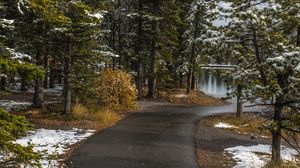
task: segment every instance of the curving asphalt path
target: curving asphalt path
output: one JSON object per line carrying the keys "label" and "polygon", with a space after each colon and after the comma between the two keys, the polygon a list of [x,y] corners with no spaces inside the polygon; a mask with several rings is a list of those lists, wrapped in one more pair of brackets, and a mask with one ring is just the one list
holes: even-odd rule
{"label": "curving asphalt path", "polygon": [[224,106],[212,107],[191,107],[179,106],[157,103],[159,104],[151,104],[149,109],[142,113],[138,113],[131,115],[126,119],[122,121],[117,125],[91,137],[78,149],[73,153],[71,157],[67,162],[68,167],[75,168],[198,168],[195,153],[195,148],[194,137],[196,126],[201,117],[218,113],[230,112],[234,111],[234,104]]}

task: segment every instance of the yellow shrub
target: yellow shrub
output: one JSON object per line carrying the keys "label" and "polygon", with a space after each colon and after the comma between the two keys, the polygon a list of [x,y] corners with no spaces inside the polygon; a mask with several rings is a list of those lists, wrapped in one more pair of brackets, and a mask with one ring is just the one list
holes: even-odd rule
{"label": "yellow shrub", "polygon": [[120,70],[106,69],[108,70],[103,71],[95,81],[95,85],[94,94],[95,94],[97,99],[101,102],[101,104],[105,106],[116,110],[123,109],[127,109],[134,108],[136,105],[135,101],[137,96],[137,91],[135,86],[132,82],[132,76],[124,71]]}

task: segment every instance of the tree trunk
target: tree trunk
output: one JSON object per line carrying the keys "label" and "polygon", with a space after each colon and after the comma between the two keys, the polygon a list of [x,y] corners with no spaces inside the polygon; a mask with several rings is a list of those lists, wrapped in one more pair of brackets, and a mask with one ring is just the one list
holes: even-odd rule
{"label": "tree trunk", "polygon": [[300,26],[298,26],[297,29],[297,42],[296,44],[299,48],[300,44]]}
{"label": "tree trunk", "polygon": [[65,56],[64,64],[64,115],[69,115],[71,111],[72,96],[71,87],[71,74],[70,76],[71,70],[71,43],[70,40],[68,46],[69,54]]}
{"label": "tree trunk", "polygon": [[179,75],[179,88],[183,88],[183,76],[181,72]]}
{"label": "tree trunk", "polygon": [[191,90],[194,91],[196,90],[196,79],[195,74],[193,71],[191,82]]}
{"label": "tree trunk", "polygon": [[281,164],[281,121],[282,117],[281,115],[283,110],[283,106],[281,103],[281,101],[277,101],[281,98],[276,98],[275,108],[274,115],[274,121],[276,124],[276,128],[273,129],[272,134],[272,163],[274,167],[280,166]]}
{"label": "tree trunk", "polygon": [[241,116],[243,112],[243,103],[241,98],[242,92],[242,87],[239,83],[237,86],[237,111],[236,115],[237,117],[241,117]]}
{"label": "tree trunk", "polygon": [[263,59],[261,57],[259,46],[257,38],[257,33],[256,29],[252,26],[252,33],[253,39],[252,41],[254,46],[256,59],[258,63],[258,67],[257,67],[259,71],[264,85],[267,85],[267,78],[264,71],[262,66],[261,66],[263,62]]}
{"label": "tree trunk", "polygon": [[142,100],[143,98],[143,65],[141,61],[139,61],[138,64],[138,79],[137,83],[138,81],[137,87],[138,85],[138,100]]}
{"label": "tree trunk", "polygon": [[53,70],[51,69],[50,70],[50,71],[49,80],[50,78],[49,83],[49,88],[54,88],[55,86],[55,75]]}
{"label": "tree trunk", "polygon": [[38,108],[43,108],[44,106],[44,101],[43,86],[42,88],[43,83],[42,79],[38,78],[36,78],[35,81],[34,91],[33,102],[33,107]]}
{"label": "tree trunk", "polygon": [[[150,73],[148,85],[148,93],[147,97],[150,98],[155,98],[156,86],[156,79],[157,81],[156,74],[156,64],[155,66],[156,58],[156,44],[158,31],[157,29],[158,25],[158,21],[153,21],[152,26],[152,38],[151,51],[150,68],[149,73]],[[153,1],[153,12],[156,17],[158,15],[159,7],[159,1]]]}
{"label": "tree trunk", "polygon": [[[111,42],[113,52],[114,51],[116,51],[115,40],[116,42],[116,22],[114,18],[113,17],[111,21],[112,23],[111,38]],[[113,62],[112,65],[113,69],[115,69],[116,65],[116,57],[112,57]]]}
{"label": "tree trunk", "polygon": [[187,94],[190,94],[191,90],[191,69],[189,69],[189,72],[187,74],[187,83],[186,90]]}
{"label": "tree trunk", "polygon": [[139,0],[138,3],[138,8],[139,12],[138,23],[137,37],[135,53],[138,60],[137,67],[137,76],[138,74],[137,80],[138,98],[138,100],[142,100],[143,98],[143,66],[141,52],[142,33],[142,19],[140,15],[141,15],[142,7],[142,0]]}
{"label": "tree trunk", "polygon": [[[39,78],[41,77],[36,77],[35,82],[33,100],[33,107],[39,108],[43,108],[44,106],[44,101],[43,84],[43,79]],[[43,62],[44,56],[46,52],[45,43],[45,41],[38,44],[36,50],[37,51],[36,58],[36,65],[41,66],[43,66]],[[40,28],[41,32],[38,32],[38,34],[41,33],[43,37],[44,36],[46,35],[46,27],[45,23],[42,23]],[[38,23],[37,26],[39,26]]]}
{"label": "tree trunk", "polygon": [[0,82],[1,85],[0,90],[2,91],[6,91],[7,87],[7,77],[3,76],[1,76],[1,84]]}
{"label": "tree trunk", "polygon": [[[33,107],[39,108],[43,108],[44,106],[44,102],[43,85],[43,80],[41,78],[37,77],[36,76],[34,88],[33,103]],[[42,46],[40,50],[39,48],[38,51],[36,58],[36,65],[42,66],[43,62],[42,57],[42,55],[44,51]]]}
{"label": "tree trunk", "polygon": [[27,80],[25,79],[26,78],[21,76],[21,89],[20,87],[21,91],[25,92],[29,89],[27,87],[28,85]]}
{"label": "tree trunk", "polygon": [[122,40],[123,38],[121,27],[122,25],[121,19],[120,17],[118,20],[118,53],[120,58],[119,59],[119,68],[121,69],[125,68],[125,60],[123,52],[122,54],[123,48]]}
{"label": "tree trunk", "polygon": [[45,55],[44,59],[44,63],[45,75],[44,84],[44,88],[48,88],[49,79],[48,81],[49,73],[49,62],[48,55]]}
{"label": "tree trunk", "polygon": [[192,88],[193,90],[194,88],[194,86],[191,86],[195,84],[194,76],[195,70],[195,65],[196,51],[196,47],[195,40],[197,37],[199,32],[198,31],[199,18],[198,15],[199,10],[195,16],[195,29],[193,33],[194,33],[193,36],[192,48],[190,54],[190,58],[189,63],[190,63],[189,67],[188,78],[187,85],[188,83],[187,89],[187,93],[189,94]]}
{"label": "tree trunk", "polygon": [[33,107],[38,108],[43,108],[44,106],[44,100],[43,85],[43,80],[41,78],[37,77],[35,80],[34,90],[33,101]]}

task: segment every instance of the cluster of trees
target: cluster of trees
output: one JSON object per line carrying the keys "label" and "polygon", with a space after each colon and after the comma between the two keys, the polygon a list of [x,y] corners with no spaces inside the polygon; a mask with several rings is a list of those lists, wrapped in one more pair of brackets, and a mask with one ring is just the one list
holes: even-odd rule
{"label": "cluster of trees", "polygon": [[[72,97],[83,97],[89,94],[88,89],[95,76],[105,68],[123,69],[134,74],[138,91],[138,99],[144,99],[143,87],[148,86],[147,97],[154,98],[158,90],[179,87],[186,87],[188,93],[196,88],[197,83],[199,54],[207,55],[207,43],[201,42],[214,35],[212,21],[217,15],[217,1],[196,0],[180,1],[168,0],[162,1],[128,0],[124,1],[106,0],[99,1],[87,0],[18,0],[1,2],[1,17],[1,57],[6,61],[13,61],[16,56],[21,66],[25,65],[39,71],[28,72],[13,74],[1,70],[2,74],[9,75],[3,77],[2,89],[6,89],[5,80],[15,79],[11,76],[19,76],[21,83],[21,89],[25,92],[31,80],[35,91],[33,102],[34,107],[42,107],[44,102],[43,93],[43,88],[54,87],[54,83],[63,78],[64,89],[65,114],[69,113],[71,107]],[[39,74],[39,76],[29,75],[28,74]]]}
{"label": "cluster of trees", "polygon": [[[63,76],[64,92],[64,113],[68,114],[71,108],[72,98],[90,96],[89,89],[93,83],[94,77],[105,68],[123,69],[134,75],[138,92],[138,99],[144,99],[143,87],[147,86],[147,98],[154,98],[160,89],[177,88],[186,88],[187,92],[197,89],[197,79],[200,65],[213,62],[222,63],[230,63],[237,66],[236,72],[232,75],[238,86],[238,96],[264,104],[269,104],[275,107],[274,118],[268,127],[273,132],[273,159],[275,164],[280,164],[280,138],[282,129],[295,131],[299,130],[300,58],[300,25],[299,21],[300,5],[298,0],[202,0],[98,0],[18,0],[12,1],[0,0],[0,43],[1,89],[5,89],[7,80],[13,80],[16,75],[20,78],[22,90],[26,90],[29,82],[33,83],[35,92],[33,102],[34,106],[43,107],[43,88],[53,87],[55,83]],[[282,117],[282,112],[287,106],[291,113]]]}
{"label": "cluster of trees", "polygon": [[[299,116],[300,80],[300,45],[299,41],[300,37],[300,5],[299,1],[291,0],[279,1],[281,0],[248,0],[244,1],[234,0],[228,0],[223,11],[223,17],[229,22],[219,29],[225,37],[220,37],[226,46],[226,49],[230,54],[231,63],[238,65],[233,77],[238,85],[239,96],[261,105],[272,105],[274,108],[274,118],[265,125],[273,134],[272,159],[275,166],[281,164],[280,155],[280,151],[281,137],[286,138],[282,136],[281,131],[287,131],[296,133],[300,133]],[[290,144],[297,144],[297,140]]]}
{"label": "cluster of trees", "polygon": [[216,17],[217,1],[193,0],[168,0],[162,1],[156,0],[152,1],[138,0],[132,0],[120,1],[121,0],[108,3],[110,7],[103,23],[105,29],[110,31],[105,36],[107,42],[108,51],[112,52],[117,56],[113,61],[113,67],[120,67],[125,69],[130,72],[135,72],[139,99],[143,99],[143,86],[148,86],[147,98],[154,98],[159,89],[178,88],[186,87],[188,93],[192,90],[196,89],[199,66],[196,65],[200,62],[199,55],[205,51],[201,41],[209,37],[206,36],[214,27],[211,21]]}
{"label": "cluster of trees", "polygon": [[[18,77],[21,83],[21,90],[26,91],[30,83],[33,83],[34,89],[33,106],[38,107],[43,107],[44,103],[43,89],[54,86],[63,76],[64,82],[64,93],[65,115],[70,112],[71,106],[72,92],[76,95],[86,94],[86,89],[91,80],[92,76],[96,74],[101,65],[102,56],[100,38],[102,33],[100,28],[100,24],[103,17],[100,2],[86,1],[67,1],[45,0],[19,0],[17,1],[1,1],[1,41],[0,45],[1,65],[1,73],[3,78],[2,89],[5,89],[6,85],[5,80],[14,80]],[[19,73],[11,73],[15,71]]]}

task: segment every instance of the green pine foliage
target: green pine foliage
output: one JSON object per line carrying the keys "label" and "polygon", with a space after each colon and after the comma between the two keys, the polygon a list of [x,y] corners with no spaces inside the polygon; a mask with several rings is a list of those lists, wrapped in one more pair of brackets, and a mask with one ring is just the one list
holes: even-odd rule
{"label": "green pine foliage", "polygon": [[12,142],[16,139],[26,135],[28,130],[32,129],[32,125],[23,117],[17,116],[12,115],[2,109],[0,109],[0,152],[1,156],[3,156],[0,162],[1,167],[8,168],[12,167],[10,168],[21,166],[21,165],[25,166],[40,167],[40,162],[39,164],[40,157],[38,154],[33,151],[32,146],[25,147],[14,143]]}
{"label": "green pine foliage", "polygon": [[27,63],[21,63],[17,61],[10,60],[4,59],[0,59],[0,69],[2,73],[10,76],[14,76],[16,75],[23,76],[28,80],[33,80],[38,77],[43,79],[45,75],[45,73],[42,67],[31,65],[33,64]]}

